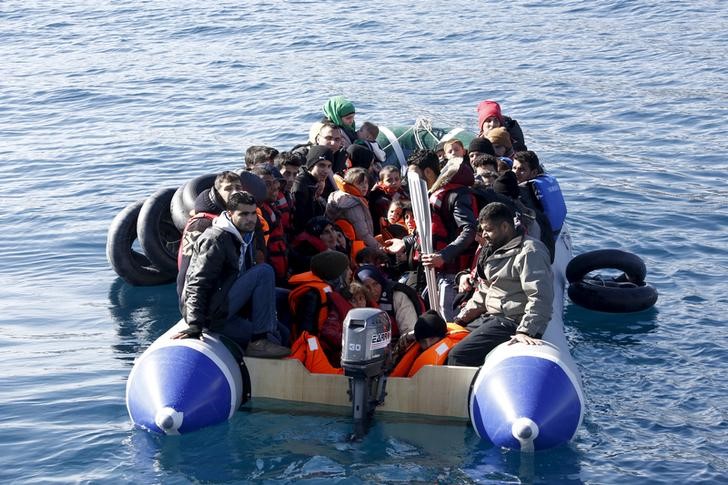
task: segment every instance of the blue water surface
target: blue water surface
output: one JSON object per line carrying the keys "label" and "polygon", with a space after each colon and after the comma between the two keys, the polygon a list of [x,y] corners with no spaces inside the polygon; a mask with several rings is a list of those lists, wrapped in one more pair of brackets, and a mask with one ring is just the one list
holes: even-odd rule
{"label": "blue water surface", "polygon": [[[245,483],[249,482],[360,483],[649,483],[724,482],[728,477],[728,355],[726,331],[728,258],[728,141],[727,10],[724,2],[704,0],[689,2],[420,2],[399,0],[353,4],[315,1],[228,2],[132,1],[120,2],[0,2],[0,433],[0,483]],[[560,181],[569,207],[569,223],[577,253],[609,246],[642,255],[661,298],[653,309],[629,316],[596,313],[566,304],[567,336],[583,377],[588,406],[583,424],[572,444],[530,456],[494,448],[462,423],[380,414],[372,431],[360,444],[345,441],[351,427],[346,409],[258,403],[229,422],[183,437],[160,437],[132,427],[124,403],[125,382],[135,358],[179,317],[173,286],[133,288],[116,278],[104,255],[109,221],[128,204],[164,187],[176,187],[197,174],[242,167],[243,150],[253,143],[288,149],[304,140],[327,97],[342,93],[356,103],[358,121],[407,125],[422,115],[438,126],[476,129],[476,104],[483,99],[499,99],[505,113],[519,119],[529,146]]]}

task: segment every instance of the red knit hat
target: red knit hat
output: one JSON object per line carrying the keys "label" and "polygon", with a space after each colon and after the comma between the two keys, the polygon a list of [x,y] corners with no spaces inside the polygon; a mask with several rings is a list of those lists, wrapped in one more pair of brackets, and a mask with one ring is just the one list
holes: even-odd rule
{"label": "red knit hat", "polygon": [[478,129],[481,130],[482,126],[486,119],[492,117],[496,117],[499,121],[502,127],[506,123],[501,113],[501,109],[498,103],[494,101],[488,100],[480,102],[477,108],[479,122],[478,123]]}

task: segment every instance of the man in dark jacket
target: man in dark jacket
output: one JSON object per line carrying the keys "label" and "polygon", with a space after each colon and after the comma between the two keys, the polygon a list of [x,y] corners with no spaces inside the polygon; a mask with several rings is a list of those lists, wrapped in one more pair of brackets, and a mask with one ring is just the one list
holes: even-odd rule
{"label": "man in dark jacket", "polygon": [[[203,331],[210,330],[222,333],[242,344],[249,340],[245,353],[249,356],[279,358],[290,354],[289,349],[277,344],[281,342],[276,314],[274,276],[273,268],[266,264],[255,264],[254,232],[257,221],[255,198],[246,191],[230,195],[226,209],[200,237],[195,245],[182,294],[182,314],[189,327],[174,338],[201,337]],[[239,314],[246,306],[250,307],[250,321],[240,318]]]}

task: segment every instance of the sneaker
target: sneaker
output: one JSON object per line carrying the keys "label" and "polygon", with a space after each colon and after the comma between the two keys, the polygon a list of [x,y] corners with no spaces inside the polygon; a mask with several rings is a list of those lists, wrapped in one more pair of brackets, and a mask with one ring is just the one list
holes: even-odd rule
{"label": "sneaker", "polygon": [[245,355],[250,357],[269,358],[282,358],[290,355],[290,349],[286,347],[276,344],[266,339],[259,339],[249,343],[245,351]]}

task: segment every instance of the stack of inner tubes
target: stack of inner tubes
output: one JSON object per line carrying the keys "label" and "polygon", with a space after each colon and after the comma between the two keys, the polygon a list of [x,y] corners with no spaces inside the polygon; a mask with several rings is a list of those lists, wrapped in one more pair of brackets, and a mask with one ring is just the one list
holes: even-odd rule
{"label": "stack of inner tubes", "polygon": [[[625,251],[613,249],[603,249],[580,254],[571,260],[566,269],[566,277],[570,285],[568,289],[568,296],[576,304],[591,310],[613,313],[626,313],[643,311],[651,307],[656,303],[658,296],[656,289],[645,282],[646,268],[644,261],[636,255]],[[589,276],[589,273],[600,269],[614,269],[624,272],[617,277],[604,277],[600,275]]]}
{"label": "stack of inner tubes", "polygon": [[[116,216],[109,227],[106,249],[108,259],[113,269],[123,280],[132,285],[143,286],[166,284],[174,281],[177,274],[177,259],[182,233],[199,194],[213,185],[216,174],[205,174],[195,178],[178,188],[161,188],[146,199],[131,203]],[[139,251],[133,244],[138,240]]]}

